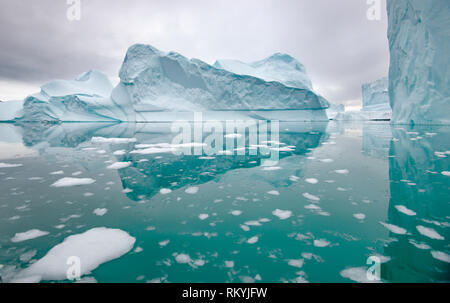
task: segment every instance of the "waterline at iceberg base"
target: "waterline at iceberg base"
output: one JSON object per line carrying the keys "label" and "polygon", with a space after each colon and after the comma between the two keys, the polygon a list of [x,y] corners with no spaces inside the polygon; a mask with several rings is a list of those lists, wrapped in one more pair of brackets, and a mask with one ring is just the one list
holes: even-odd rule
{"label": "waterline at iceberg base", "polygon": [[[246,154],[239,154],[237,150],[215,154],[174,154],[172,123],[67,123],[51,125],[38,124],[0,124],[0,230],[0,275],[5,282],[68,282],[66,259],[75,250],[83,263],[81,280],[88,282],[367,282],[368,257],[377,257],[381,263],[381,282],[448,282],[449,253],[448,249],[449,225],[450,146],[447,142],[450,130],[448,126],[392,126],[386,122],[312,122],[308,123],[280,122],[277,142],[257,142],[279,153],[277,165],[265,166],[266,154],[250,154],[251,144],[245,139]],[[105,241],[90,241],[100,237]]]}

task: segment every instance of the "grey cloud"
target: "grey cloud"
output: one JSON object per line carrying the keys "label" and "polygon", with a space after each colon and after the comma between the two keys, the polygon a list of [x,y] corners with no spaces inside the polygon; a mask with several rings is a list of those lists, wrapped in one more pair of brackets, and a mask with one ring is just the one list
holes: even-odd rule
{"label": "grey cloud", "polygon": [[38,1],[20,0],[0,0],[0,79],[36,83],[41,83],[56,78],[70,79],[89,69],[97,69],[116,77],[127,48],[134,43],[147,43],[166,51],[173,50],[189,57],[198,58],[210,63],[219,58],[239,59],[245,61],[261,59],[278,51],[288,53],[297,58],[305,65],[314,85],[332,102],[346,102],[350,105],[355,105],[355,100],[361,98],[361,84],[387,75],[389,56],[386,34],[387,28],[385,10],[381,21],[367,21],[366,16],[367,6],[364,0],[282,0],[214,1],[200,0],[184,1],[180,0],[166,1],[136,0],[132,1],[108,0],[82,0],[82,17],[80,21],[69,22],[66,17],[67,1],[43,0]]}

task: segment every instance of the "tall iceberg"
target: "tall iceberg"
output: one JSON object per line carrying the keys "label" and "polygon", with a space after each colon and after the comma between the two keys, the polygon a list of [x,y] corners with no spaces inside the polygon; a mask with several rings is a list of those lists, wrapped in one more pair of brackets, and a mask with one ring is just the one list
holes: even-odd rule
{"label": "tall iceberg", "polygon": [[145,112],[166,111],[176,112],[189,111],[260,111],[283,110],[301,110],[311,114],[310,120],[326,120],[325,110],[328,106],[327,101],[308,89],[289,87],[277,82],[268,82],[256,77],[236,74],[222,69],[218,69],[197,59],[189,59],[175,52],[164,53],[149,45],[136,44],[130,47],[128,51],[120,71],[120,84],[113,90],[113,95],[119,95],[127,99],[126,103],[131,103],[137,114],[145,119]]}
{"label": "tall iceberg", "polygon": [[389,100],[388,86],[389,82],[387,77],[385,77],[370,83],[362,84],[362,98],[363,106],[362,111],[391,111]]}
{"label": "tall iceberg", "polygon": [[393,112],[392,122],[402,124],[445,124],[450,123],[450,71],[449,67],[450,37],[450,1],[444,0],[425,1],[421,0],[387,0],[388,23],[389,21],[388,34],[390,53],[389,89],[390,102]]}

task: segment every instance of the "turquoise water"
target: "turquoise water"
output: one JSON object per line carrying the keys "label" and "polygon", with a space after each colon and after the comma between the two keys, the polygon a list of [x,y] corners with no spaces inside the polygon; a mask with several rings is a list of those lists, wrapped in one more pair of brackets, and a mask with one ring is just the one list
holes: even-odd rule
{"label": "turquoise water", "polygon": [[[368,258],[375,255],[381,262],[380,273],[382,282],[449,282],[450,175],[450,127],[439,126],[421,127],[392,126],[385,122],[351,124],[330,122],[326,123],[280,123],[279,144],[290,148],[279,150],[279,162],[269,167],[262,166],[267,155],[180,155],[169,152],[147,153],[130,153],[139,149],[139,144],[150,144],[171,143],[174,136],[169,123],[143,124],[96,124],[28,125],[24,127],[0,123],[0,163],[16,165],[0,165],[0,274],[4,282],[11,280],[23,269],[27,268],[70,235],[80,234],[98,226],[123,230],[136,239],[133,249],[120,257],[105,263],[83,276],[99,282],[339,282],[364,281]],[[91,178],[96,183],[67,187],[51,187],[53,183],[64,177]],[[12,242],[14,235],[37,228],[49,234],[19,242]],[[136,138],[125,142],[98,142],[92,137],[113,138]],[[131,162],[130,166],[120,169],[107,169],[113,162]],[[277,209],[289,214],[288,218],[273,214]],[[97,209],[107,209],[101,217],[92,212]],[[179,263],[179,255],[188,257],[187,263]],[[160,189],[170,189],[169,194]]]}

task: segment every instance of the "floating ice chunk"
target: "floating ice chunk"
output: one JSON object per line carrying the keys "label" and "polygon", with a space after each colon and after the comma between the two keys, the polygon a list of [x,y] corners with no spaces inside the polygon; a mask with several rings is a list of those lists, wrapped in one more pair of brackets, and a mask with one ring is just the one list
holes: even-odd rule
{"label": "floating ice chunk", "polygon": [[51,172],[50,175],[60,175],[64,174],[64,171],[60,170],[60,171]]}
{"label": "floating ice chunk", "polygon": [[119,258],[131,250],[135,242],[135,238],[130,236],[127,232],[117,229],[102,228],[94,228],[83,233],[67,237],[63,242],[53,247],[45,256],[22,271],[14,278],[15,282],[19,282],[24,279],[28,279],[32,278],[36,281],[45,280],[43,281],[66,280],[68,267],[67,263],[70,257],[74,256],[78,257],[81,262],[80,274],[84,275],[91,272],[103,263]]}
{"label": "floating ice chunk", "polygon": [[331,163],[335,161],[332,159],[321,159],[320,161],[324,163]]}
{"label": "floating ice chunk", "polygon": [[419,233],[432,239],[440,240],[444,240],[445,238],[436,232],[434,229],[422,226],[418,225],[420,226],[416,226],[416,228],[419,232]]}
{"label": "floating ice chunk", "polygon": [[361,213],[356,213],[358,214],[353,214],[353,218],[354,217],[359,220],[364,220],[366,217],[366,215]]}
{"label": "floating ice chunk", "polygon": [[276,209],[276,210],[272,212],[272,214],[282,220],[285,220],[292,216],[292,211],[288,210],[284,210]]}
{"label": "floating ice chunk", "polygon": [[390,231],[396,234],[398,234],[403,235],[407,233],[406,229],[400,227],[395,225],[386,223],[384,222],[378,222],[381,224]]}
{"label": "floating ice chunk", "polygon": [[186,254],[181,253],[183,254],[178,254],[175,258],[176,262],[180,264],[186,264],[191,262],[192,260],[190,256]]}
{"label": "floating ice chunk", "polygon": [[67,187],[83,185],[87,185],[91,184],[95,182],[95,180],[90,178],[76,178],[66,177],[57,181],[50,186],[55,187]]}
{"label": "floating ice chunk", "polygon": [[177,149],[172,147],[162,147],[164,148],[156,147],[149,147],[151,148],[144,149],[140,149],[131,151],[130,154],[139,154],[144,155],[153,154],[168,153],[172,153],[176,152]]}
{"label": "floating ice chunk", "polygon": [[403,213],[409,216],[415,216],[416,214],[417,213],[409,209],[402,205],[396,205],[395,207],[398,211]]}
{"label": "floating ice chunk", "polygon": [[261,226],[261,223],[259,221],[251,220],[253,221],[248,221],[244,223],[246,226]]}
{"label": "floating ice chunk", "polygon": [[302,268],[304,263],[304,259],[291,259],[289,260],[288,261],[288,265],[299,268]]}
{"label": "floating ice chunk", "polygon": [[234,261],[225,261],[225,267],[229,268],[233,268],[234,266]]}
{"label": "floating ice chunk", "polygon": [[276,166],[267,166],[269,167],[264,167],[263,170],[266,171],[273,171],[280,170],[283,168]]}
{"label": "floating ice chunk", "polygon": [[43,231],[37,229],[33,229],[28,231],[20,233],[16,233],[14,237],[10,240],[14,243],[22,242],[44,236],[49,234],[49,232]]}
{"label": "floating ice chunk", "polygon": [[192,263],[196,266],[203,266],[205,263],[205,261],[200,259],[198,260],[196,260]]}
{"label": "floating ice chunk", "polygon": [[138,246],[137,248],[136,246],[136,250],[135,248],[134,253],[139,253],[143,251],[144,249],[143,248]]}
{"label": "floating ice chunk", "polygon": [[305,179],[305,182],[312,184],[317,184],[318,182],[319,181],[315,178],[309,178]]}
{"label": "floating ice chunk", "polygon": [[354,281],[360,283],[376,283],[380,281],[374,280],[369,280],[367,277],[367,268],[363,267],[354,267],[352,268],[348,268],[344,270],[341,271],[340,274],[343,278],[346,278]]}
{"label": "floating ice chunk", "polygon": [[256,236],[249,238],[247,241],[248,244],[256,244],[254,243],[258,242],[259,238]]}
{"label": "floating ice chunk", "polygon": [[228,138],[233,138],[231,139],[237,138],[241,138],[242,136],[242,134],[238,134],[232,133],[233,134],[228,134],[223,137]]}
{"label": "floating ice chunk", "polygon": [[207,214],[201,214],[198,216],[200,220],[204,220],[208,218],[210,216]]}
{"label": "floating ice chunk", "polygon": [[297,182],[301,179],[298,177],[293,175],[289,177],[289,180],[293,182]]}
{"label": "floating ice chunk", "polygon": [[115,152],[114,150],[113,155],[120,156],[125,155],[126,153],[126,151],[124,150],[118,150],[116,151]]}
{"label": "floating ice chunk", "polygon": [[307,193],[303,193],[303,196],[308,199],[312,201],[320,201],[320,198],[314,195]]}
{"label": "floating ice chunk", "polygon": [[341,174],[348,174],[349,172],[349,170],[347,169],[343,169],[339,170],[335,170],[336,173]]}
{"label": "floating ice chunk", "polygon": [[165,195],[171,193],[172,191],[171,189],[163,188],[161,189],[160,190],[160,194]]}
{"label": "floating ice chunk", "polygon": [[107,169],[122,169],[128,167],[133,163],[130,162],[116,162],[112,164],[107,167]]}
{"label": "floating ice chunk", "polygon": [[248,231],[250,230],[249,226],[248,226],[244,224],[243,224],[239,226],[241,227],[241,229],[247,232]]}
{"label": "floating ice chunk", "polygon": [[158,244],[162,247],[163,247],[167,246],[170,242],[170,240],[163,240],[165,241],[160,241]]}
{"label": "floating ice chunk", "polygon": [[93,213],[98,216],[104,216],[107,212],[108,210],[105,208],[98,208],[94,210]]}
{"label": "floating ice chunk", "polygon": [[280,194],[278,191],[274,190],[270,191],[266,193],[268,194],[276,196],[279,196]]}
{"label": "floating ice chunk", "polygon": [[242,213],[242,211],[238,210],[235,210],[231,211],[231,214],[234,216],[240,216]]}
{"label": "floating ice chunk", "polygon": [[445,262],[450,263],[450,255],[447,254],[443,252],[439,251],[431,251],[432,256],[436,259]]}
{"label": "floating ice chunk", "polygon": [[199,188],[197,187],[189,187],[184,191],[188,194],[196,194],[198,192]]}
{"label": "floating ice chunk", "polygon": [[310,204],[308,206],[307,204],[304,208],[306,209],[313,210],[321,210],[321,207],[320,207],[315,204]]}
{"label": "floating ice chunk", "polygon": [[91,142],[96,143],[105,143],[120,144],[133,143],[137,141],[137,139],[135,138],[111,138],[97,137],[93,137],[91,140]]}
{"label": "floating ice chunk", "polygon": [[445,176],[450,176],[450,171],[443,171],[441,174]]}
{"label": "floating ice chunk", "polygon": [[0,163],[0,168],[14,168],[24,166],[21,164],[16,164],[4,163]]}
{"label": "floating ice chunk", "polygon": [[428,245],[424,243],[419,243],[414,240],[415,239],[410,239],[409,242],[417,248],[420,249],[427,250],[432,248]]}
{"label": "floating ice chunk", "polygon": [[324,239],[317,239],[319,240],[314,240],[314,246],[319,247],[325,247],[330,245],[331,243],[328,241]]}

